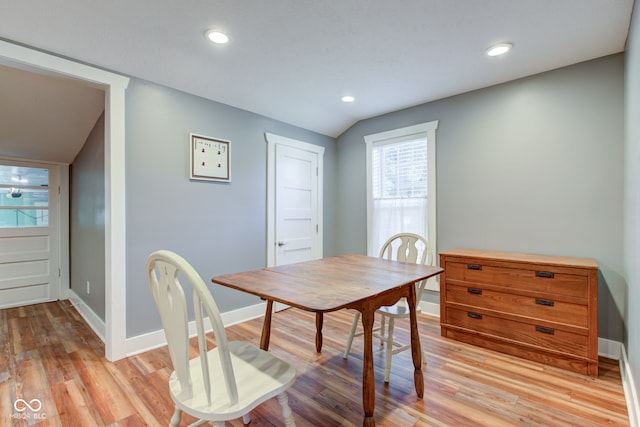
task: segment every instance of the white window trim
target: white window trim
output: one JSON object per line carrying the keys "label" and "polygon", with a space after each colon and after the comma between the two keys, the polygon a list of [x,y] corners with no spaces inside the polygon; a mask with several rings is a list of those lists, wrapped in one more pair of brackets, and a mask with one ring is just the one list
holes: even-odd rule
{"label": "white window trim", "polygon": [[[436,188],[436,130],[438,126],[438,121],[432,121],[364,136],[366,148],[367,212],[367,246],[368,248],[371,225],[371,221],[373,209],[372,171],[371,167],[372,163],[372,153],[374,145],[389,144],[426,136],[427,140],[428,172],[428,233],[429,237],[428,242],[430,249],[434,255],[434,259],[436,263],[438,259],[437,254],[437,234],[436,203],[437,199]],[[428,290],[438,291],[439,287],[436,281],[430,281],[427,287]]]}

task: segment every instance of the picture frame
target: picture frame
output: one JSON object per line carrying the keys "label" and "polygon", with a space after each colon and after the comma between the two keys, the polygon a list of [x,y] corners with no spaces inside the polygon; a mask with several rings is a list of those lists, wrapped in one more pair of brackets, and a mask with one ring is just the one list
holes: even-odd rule
{"label": "picture frame", "polygon": [[231,143],[227,140],[191,133],[189,135],[189,149],[190,153],[189,176],[189,180],[203,180],[208,181],[231,182],[230,167],[231,163],[230,148]]}

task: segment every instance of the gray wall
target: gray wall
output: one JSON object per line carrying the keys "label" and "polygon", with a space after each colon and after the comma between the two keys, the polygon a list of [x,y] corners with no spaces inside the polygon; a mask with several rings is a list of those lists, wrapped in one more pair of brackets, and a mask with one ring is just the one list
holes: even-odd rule
{"label": "gray wall", "polygon": [[366,253],[365,135],[428,121],[439,120],[437,135],[437,163],[438,251],[461,247],[596,258],[600,266],[599,299],[599,336],[619,341],[623,339],[623,318],[627,295],[622,265],[623,117],[623,54],[611,56],[426,104],[359,122],[338,138],[338,178],[342,188],[338,196],[338,230],[340,237],[338,251]]}
{"label": "gray wall", "polygon": [[[104,112],[94,126],[83,147],[72,163],[70,170],[70,287],[101,319],[105,319],[105,181],[104,158]],[[90,281],[90,293],[87,293],[86,281]]]}
{"label": "gray wall", "polygon": [[640,261],[640,195],[640,125],[640,63],[640,7],[635,5],[629,35],[626,54],[625,87],[625,190],[624,198],[625,206],[624,237],[624,270],[628,285],[627,313],[625,317],[626,331],[625,344],[632,376],[635,380],[635,395],[640,397],[640,339]]}
{"label": "gray wall", "polygon": [[[127,307],[127,337],[161,329],[161,324],[148,288],[145,273],[146,257],[157,249],[173,250],[185,257],[207,282],[215,275],[265,267],[266,263],[266,159],[267,149],[264,133],[269,132],[325,147],[324,168],[324,254],[335,254],[335,242],[331,236],[335,226],[335,143],[334,139],[248,112],[146,82],[133,79],[126,92],[126,149]],[[231,140],[231,183],[188,181],[189,148],[187,136],[190,132]],[[210,285],[222,313],[260,302],[257,298],[224,287]]]}

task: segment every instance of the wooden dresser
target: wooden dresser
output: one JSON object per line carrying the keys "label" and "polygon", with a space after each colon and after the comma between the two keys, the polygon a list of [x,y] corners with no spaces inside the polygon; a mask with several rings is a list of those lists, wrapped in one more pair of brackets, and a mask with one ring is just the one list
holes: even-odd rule
{"label": "wooden dresser", "polygon": [[598,266],[594,259],[549,256],[464,249],[456,249],[440,253],[440,265],[445,270],[441,277],[441,335],[446,337],[547,364],[594,376],[598,375],[597,290]]}

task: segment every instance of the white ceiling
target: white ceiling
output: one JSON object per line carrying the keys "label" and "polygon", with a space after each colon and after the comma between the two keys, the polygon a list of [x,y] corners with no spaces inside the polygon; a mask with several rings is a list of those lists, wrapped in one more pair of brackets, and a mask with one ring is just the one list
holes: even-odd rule
{"label": "white ceiling", "polygon": [[[134,77],[145,79],[334,137],[359,120],[495,84],[619,52],[624,50],[634,0],[293,0],[156,0],[26,1],[0,0],[0,37]],[[496,42],[513,42],[514,50],[506,57],[488,58],[484,50]],[[202,35],[207,28],[223,30],[232,40],[224,47],[208,43]],[[353,104],[343,104],[339,98],[346,93],[357,97]],[[5,105],[4,94],[0,91],[0,102]]]}
{"label": "white ceiling", "polygon": [[0,141],[0,156],[64,163],[72,163],[104,109],[105,99],[103,91],[70,79],[45,75],[6,66],[0,65]]}

